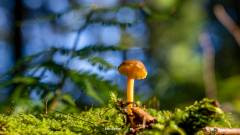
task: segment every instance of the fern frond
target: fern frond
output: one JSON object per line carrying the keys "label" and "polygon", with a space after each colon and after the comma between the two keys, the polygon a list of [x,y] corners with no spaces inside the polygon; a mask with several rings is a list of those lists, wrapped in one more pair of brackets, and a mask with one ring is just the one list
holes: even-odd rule
{"label": "fern frond", "polygon": [[39,82],[39,78],[33,77],[15,76],[17,77],[12,78],[12,79],[7,81],[0,84],[0,90],[4,88],[8,87],[14,84],[18,84],[22,83],[27,85],[38,84]]}
{"label": "fern frond", "polygon": [[118,69],[116,67],[108,63],[105,59],[97,57],[91,57],[93,58],[89,58],[88,61],[88,62],[92,63],[92,64],[94,67],[97,63],[99,68],[101,70],[107,71],[109,69]]}
{"label": "fern frond", "polygon": [[54,72],[55,74],[59,75],[65,71],[64,67],[62,66],[64,65],[59,65],[52,61],[48,61],[48,62],[38,65],[37,68],[38,69],[42,67],[44,67],[49,70]]}
{"label": "fern frond", "polygon": [[124,92],[120,90],[116,84],[112,84],[111,81],[105,80],[101,77],[100,77],[96,74],[90,74],[89,72],[83,71],[70,70],[68,73],[69,73],[69,76],[72,82],[77,85],[80,90],[83,91],[87,90],[86,86],[86,82],[89,81],[94,89],[95,89],[101,93],[105,94],[106,93],[107,94],[102,96],[104,97],[109,97],[107,93],[104,91],[112,91],[120,93],[118,94],[123,94]]}
{"label": "fern frond", "polygon": [[84,48],[74,52],[73,57],[78,56],[84,57],[94,54],[98,52],[111,51],[113,51],[120,50],[120,49],[114,46],[108,46],[98,45],[94,45],[92,46],[88,46]]}
{"label": "fern frond", "polygon": [[[38,57],[46,53],[48,53],[52,51],[50,50],[45,50],[47,51],[42,51],[42,52],[32,55],[23,57],[18,60],[15,65],[15,66],[8,72],[12,74],[20,70],[22,69],[20,68],[24,67],[22,66],[29,63]],[[31,68],[33,68],[32,66]]]}
{"label": "fern frond", "polygon": [[122,28],[126,28],[127,26],[130,27],[135,24],[136,24],[136,22],[130,23],[125,23],[119,22],[115,20],[105,20],[99,19],[96,19],[89,21],[90,24],[95,23],[101,23],[103,25],[108,25],[106,26],[113,25],[120,26]]}
{"label": "fern frond", "polygon": [[93,88],[90,81],[86,81],[85,83],[87,91],[86,90],[86,94],[92,97],[96,100],[101,104],[103,104],[104,103],[102,99],[101,99],[99,95]]}
{"label": "fern frond", "polygon": [[[93,12],[103,12],[116,11],[124,7],[121,6],[119,6],[117,7],[103,8],[99,8],[93,9]],[[129,4],[124,6],[125,7],[128,7],[134,10],[136,10],[140,8],[140,6],[138,5]]]}

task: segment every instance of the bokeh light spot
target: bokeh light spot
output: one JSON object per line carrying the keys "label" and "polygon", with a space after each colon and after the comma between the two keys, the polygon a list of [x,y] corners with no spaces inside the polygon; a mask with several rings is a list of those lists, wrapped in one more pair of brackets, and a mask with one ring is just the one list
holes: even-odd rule
{"label": "bokeh light spot", "polygon": [[70,5],[68,1],[66,0],[49,0],[48,2],[48,6],[51,11],[56,13],[60,13],[66,10]]}
{"label": "bokeh light spot", "polygon": [[130,9],[132,8],[126,7],[124,7],[120,9],[117,14],[117,19],[119,22],[126,23],[133,23],[136,19],[136,15],[134,11],[135,10]]}
{"label": "bokeh light spot", "polygon": [[121,37],[121,33],[120,29],[114,26],[109,26],[107,27],[103,27],[101,33],[101,39],[103,43],[103,44],[108,45],[115,45],[119,43]]}
{"label": "bokeh light spot", "polygon": [[[28,8],[31,9],[37,9],[41,7],[43,3],[43,0],[23,0],[24,5]],[[50,0],[50,1],[51,1],[52,0]]]}

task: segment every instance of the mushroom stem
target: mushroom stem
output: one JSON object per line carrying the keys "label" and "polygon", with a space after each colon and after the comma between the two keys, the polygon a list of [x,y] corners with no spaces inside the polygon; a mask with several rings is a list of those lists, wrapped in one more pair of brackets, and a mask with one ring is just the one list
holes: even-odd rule
{"label": "mushroom stem", "polygon": [[[131,69],[128,75],[127,82],[127,102],[133,102],[134,100],[134,79],[135,73],[133,68],[132,71]],[[128,107],[128,114],[131,115],[132,115],[132,111],[131,107],[132,109],[132,104],[129,104]]]}
{"label": "mushroom stem", "polygon": [[[131,79],[129,76],[127,79],[127,102],[133,102],[134,100],[134,79]],[[132,109],[131,111],[132,105],[133,104],[129,104],[128,107],[128,111],[129,113],[128,114],[132,115]]]}
{"label": "mushroom stem", "polygon": [[[128,73],[127,84],[127,102],[133,102],[134,100],[134,83],[135,73],[134,69],[131,69],[129,75]],[[132,128],[135,128],[135,124],[133,120],[135,118],[131,116],[129,117],[131,125],[130,127]],[[134,105],[130,104],[128,106],[128,115],[133,115],[132,110],[132,106]]]}

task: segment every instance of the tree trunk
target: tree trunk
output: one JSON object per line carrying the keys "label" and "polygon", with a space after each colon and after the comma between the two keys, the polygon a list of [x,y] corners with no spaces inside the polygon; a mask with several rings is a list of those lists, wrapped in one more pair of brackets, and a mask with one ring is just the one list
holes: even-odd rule
{"label": "tree trunk", "polygon": [[[15,62],[20,58],[22,57],[22,40],[21,31],[21,27],[17,27],[15,26],[13,30],[14,30],[14,34],[13,41],[14,46]],[[14,14],[15,18],[15,22],[19,20],[23,20],[23,16],[24,8],[21,0],[15,0],[16,6],[15,4]]]}

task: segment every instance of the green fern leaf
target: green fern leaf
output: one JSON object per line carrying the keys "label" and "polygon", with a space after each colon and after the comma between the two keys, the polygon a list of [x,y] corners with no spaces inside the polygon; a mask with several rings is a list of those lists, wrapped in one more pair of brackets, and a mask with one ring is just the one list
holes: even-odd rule
{"label": "green fern leaf", "polygon": [[[28,63],[35,59],[41,55],[45,53],[49,52],[49,50],[47,51],[45,51],[38,53],[37,54],[23,57],[18,60],[15,65],[15,66],[8,72],[12,74],[20,70],[22,70],[20,69],[24,66],[23,65]],[[32,68],[35,66],[29,66],[28,70],[30,67]]]}
{"label": "green fern leaf", "polygon": [[59,65],[53,62],[53,61],[49,61],[45,63],[37,66],[37,68],[45,67],[46,68],[51,71],[53,71],[55,74],[59,75],[64,72],[65,69],[64,69],[63,65]]}
{"label": "green fern leaf", "polygon": [[[103,12],[116,11],[124,7],[121,6],[119,6],[117,7],[103,8],[99,8],[93,9],[93,12]],[[140,6],[138,5],[129,4],[124,6],[125,7],[128,7],[134,10],[136,10],[140,8]]]}
{"label": "green fern leaf", "polygon": [[88,46],[84,48],[74,52],[73,57],[77,56],[86,57],[90,55],[94,54],[98,52],[111,51],[113,51],[120,50],[120,49],[114,46],[106,46],[108,47],[101,45],[95,45],[91,46]]}
{"label": "green fern leaf", "polygon": [[89,58],[88,61],[89,62],[93,64],[91,65],[95,66],[97,63],[99,68],[101,70],[107,71],[105,70],[112,69],[118,69],[116,67],[110,64],[105,60],[103,58],[95,57],[91,57],[93,58]]}
{"label": "green fern leaf", "polygon": [[86,90],[86,94],[92,97],[96,100],[101,104],[103,104],[103,100],[101,99],[99,95],[93,88],[90,82],[88,81],[85,82],[85,83],[87,91]]}
{"label": "green fern leaf", "polygon": [[15,77],[12,79],[0,84],[0,90],[4,88],[8,87],[14,84],[18,84],[22,83],[27,85],[38,84],[39,80],[39,78],[32,77],[28,77],[19,76]]}
{"label": "green fern leaf", "polygon": [[107,80],[105,80],[101,77],[100,77],[96,74],[90,74],[89,72],[83,71],[85,72],[81,71],[71,70],[68,72],[71,80],[74,84],[76,84],[81,91],[85,91],[86,93],[87,89],[86,87],[86,83],[88,80],[91,84],[91,88],[92,86],[94,90],[95,90],[102,94],[101,95],[106,101],[109,100],[109,91],[113,91],[118,93],[119,94],[126,94],[121,90],[120,90],[116,84],[112,84],[112,82]]}

